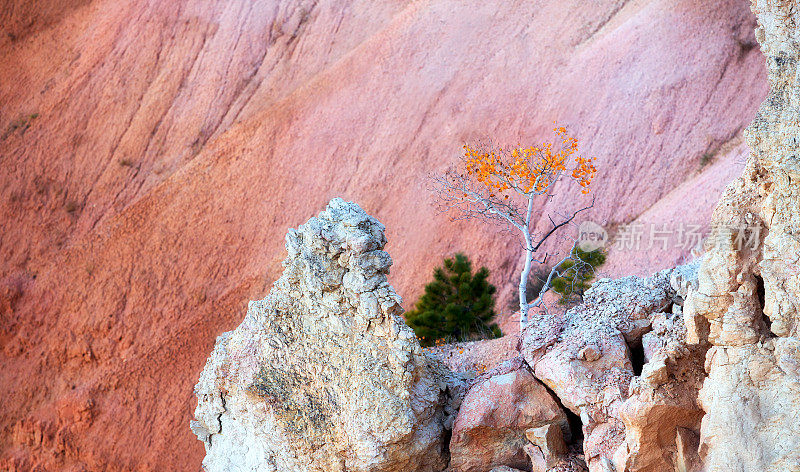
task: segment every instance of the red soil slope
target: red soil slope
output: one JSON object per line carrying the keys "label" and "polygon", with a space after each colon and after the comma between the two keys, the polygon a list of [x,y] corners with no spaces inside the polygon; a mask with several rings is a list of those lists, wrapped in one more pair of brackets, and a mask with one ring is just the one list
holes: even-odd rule
{"label": "red soil slope", "polygon": [[[661,221],[709,211],[725,181],[713,175],[735,175],[734,158],[703,167],[703,156],[731,141],[750,120],[766,89],[763,59],[752,36],[754,24],[746,0],[497,2],[453,0],[110,1],[103,0],[11,2],[0,11],[0,387],[0,470],[197,470],[204,451],[187,426],[194,405],[192,387],[217,334],[240,323],[247,300],[262,297],[279,271],[285,229],[302,223],[335,195],[356,201],[387,225],[394,262],[393,283],[411,302],[442,255],[461,249],[492,270],[495,282],[505,289],[518,264],[518,244],[497,231],[474,222],[451,223],[435,211],[424,177],[445,167],[462,142],[489,136],[501,142],[531,142],[548,138],[554,120],[569,127],[598,162],[596,221],[626,223],[645,213]],[[563,192],[540,209],[541,217],[576,201],[576,194]],[[656,257],[646,269],[674,262]],[[624,257],[615,270],[626,272]]]}

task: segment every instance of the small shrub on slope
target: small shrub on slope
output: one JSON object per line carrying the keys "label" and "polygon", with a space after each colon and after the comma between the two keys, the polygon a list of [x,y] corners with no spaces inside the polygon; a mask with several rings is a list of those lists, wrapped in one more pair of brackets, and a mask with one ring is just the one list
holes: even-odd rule
{"label": "small shrub on slope", "polygon": [[453,340],[462,341],[473,339],[491,337],[499,337],[501,333],[497,325],[490,322],[494,316],[494,295],[496,288],[488,282],[489,271],[483,266],[473,275],[471,262],[464,254],[458,253],[452,258],[445,258],[443,266],[434,269],[434,281],[426,285],[425,292],[416,304],[414,308],[406,313],[406,321],[412,328],[423,346],[431,346],[438,340]]}
{"label": "small shrub on slope", "polygon": [[562,306],[580,302],[582,300],[584,292],[590,288],[590,282],[595,276],[595,269],[602,265],[606,259],[606,255],[602,250],[598,249],[590,251],[585,251],[576,246],[573,250],[573,258],[566,261],[557,268],[557,272],[558,276],[553,278],[552,284],[553,290],[561,296],[559,302]]}

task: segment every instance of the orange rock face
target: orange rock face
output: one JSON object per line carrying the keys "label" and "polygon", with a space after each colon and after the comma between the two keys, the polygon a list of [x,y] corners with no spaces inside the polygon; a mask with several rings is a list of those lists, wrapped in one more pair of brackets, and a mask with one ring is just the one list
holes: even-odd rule
{"label": "orange rock face", "polygon": [[[0,13],[0,381],[0,470],[197,470],[204,450],[187,426],[194,403],[191,390],[217,335],[239,324],[248,299],[261,298],[279,271],[285,229],[303,222],[334,195],[353,200],[385,224],[395,265],[391,281],[411,304],[442,257],[460,249],[491,269],[495,281],[508,299],[519,260],[519,244],[494,228],[472,221],[453,223],[436,211],[425,177],[446,167],[463,142],[490,137],[503,144],[546,140],[555,121],[568,127],[586,153],[597,157],[594,220],[616,225],[642,217],[662,221],[710,211],[727,176],[737,174],[737,152],[722,152],[751,119],[766,90],[763,60],[752,35],[754,23],[745,0],[713,2],[679,1],[505,2],[429,0],[267,1],[11,1]],[[537,209],[544,228],[548,214],[573,206],[579,194],[563,191]],[[667,266],[687,253],[674,251],[665,257],[649,257],[647,271]],[[619,274],[629,269],[637,255],[625,254],[612,265]]]}

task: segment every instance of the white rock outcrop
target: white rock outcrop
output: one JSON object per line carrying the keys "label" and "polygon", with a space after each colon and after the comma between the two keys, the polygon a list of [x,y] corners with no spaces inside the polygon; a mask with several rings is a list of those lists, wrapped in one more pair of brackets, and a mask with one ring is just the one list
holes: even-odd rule
{"label": "white rock outcrop", "polygon": [[569,310],[563,317],[543,316],[533,319],[531,326],[523,334],[522,351],[535,376],[556,394],[564,406],[580,417],[583,425],[583,454],[590,471],[672,471],[678,460],[676,443],[679,427],[697,435],[702,411],[696,401],[702,375],[703,346],[687,346],[681,306],[687,294],[696,283],[697,263],[660,272],[648,278],[628,277],[615,280],[600,279],[585,294],[584,303]]}
{"label": "white rock outcrop", "polygon": [[206,446],[205,469],[211,472],[234,471],[371,471],[442,471],[447,465],[446,428],[451,427],[457,402],[451,397],[448,382],[453,381],[441,363],[424,353],[410,328],[402,321],[400,298],[386,281],[391,259],[384,249],[384,226],[363,211],[358,205],[334,198],[323,212],[287,235],[285,269],[266,298],[250,303],[242,325],[220,336],[195,388],[198,401],[192,428]]}
{"label": "white rock outcrop", "polygon": [[689,338],[701,342],[707,339],[712,345],[705,362],[708,375],[700,394],[700,401],[706,413],[702,421],[700,452],[708,472],[771,471],[800,470],[800,288],[800,88],[798,82],[800,51],[800,10],[795,2],[754,0],[751,7],[758,18],[756,36],[766,57],[770,91],[744,136],[751,151],[743,176],[729,185],[712,218],[713,231],[708,244],[708,251],[699,272],[699,286],[687,299],[685,316],[690,329]]}
{"label": "white rock outcrop", "polygon": [[613,461],[617,471],[636,472],[659,472],[666,471],[697,472],[701,470],[697,448],[701,420],[703,413],[698,402],[698,393],[704,378],[703,364],[707,345],[689,345],[686,341],[686,329],[679,313],[659,313],[652,317],[652,330],[644,335],[642,339],[645,361],[641,374],[632,381],[629,390],[629,396],[620,409],[620,415],[625,427],[625,441],[614,453]]}

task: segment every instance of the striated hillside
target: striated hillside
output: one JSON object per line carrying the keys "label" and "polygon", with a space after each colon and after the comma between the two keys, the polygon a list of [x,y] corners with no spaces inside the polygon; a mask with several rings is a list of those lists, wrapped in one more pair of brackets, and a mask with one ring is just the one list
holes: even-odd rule
{"label": "striated hillside", "polygon": [[[217,334],[235,326],[248,299],[262,298],[280,271],[283,235],[335,196],[357,201],[385,224],[394,261],[391,282],[410,303],[441,256],[461,249],[489,267],[498,286],[514,276],[519,247],[494,230],[468,222],[455,224],[436,212],[424,177],[443,168],[462,142],[489,136],[501,141],[526,142],[547,139],[554,120],[569,127],[587,152],[598,157],[595,220],[613,225],[635,221],[706,221],[727,180],[740,173],[746,151],[738,137],[767,92],[763,61],[752,32],[756,24],[745,0],[710,3],[694,1],[501,2],[459,1],[134,1],[12,2],[0,11],[0,357],[3,400],[0,410],[0,468],[99,470],[198,470],[204,449],[186,427],[194,406],[192,387]],[[689,250],[649,256],[646,268],[628,264],[634,255],[611,254],[609,269],[617,274],[670,267]],[[548,213],[574,200],[576,195],[559,195],[540,211],[544,225]]]}

